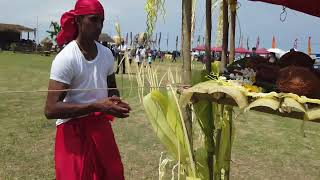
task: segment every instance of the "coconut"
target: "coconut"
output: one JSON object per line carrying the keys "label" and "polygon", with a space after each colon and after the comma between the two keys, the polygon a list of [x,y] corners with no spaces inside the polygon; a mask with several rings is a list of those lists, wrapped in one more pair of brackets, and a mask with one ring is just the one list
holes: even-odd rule
{"label": "coconut", "polygon": [[293,65],[286,67],[281,69],[276,83],[277,85],[277,89],[281,92],[289,93],[293,93],[302,96],[306,96],[310,98],[319,98],[319,89],[320,91],[319,86],[320,81],[316,74],[310,70],[311,69],[307,67],[291,66]]}
{"label": "coconut", "polygon": [[291,65],[298,66],[307,67],[312,68],[314,63],[314,60],[308,55],[302,52],[296,51],[290,51],[281,57],[279,61],[281,67],[286,67]]}
{"label": "coconut", "polygon": [[259,65],[260,64],[264,64],[268,62],[268,58],[267,60],[266,58],[259,56],[255,57],[248,57],[247,60],[247,67],[251,68],[255,70],[256,70],[256,69]]}
{"label": "coconut", "polygon": [[279,71],[280,71],[280,67],[279,66],[268,63],[261,63],[263,64],[259,64],[255,67],[256,73],[256,81],[264,82],[275,83],[278,77]]}

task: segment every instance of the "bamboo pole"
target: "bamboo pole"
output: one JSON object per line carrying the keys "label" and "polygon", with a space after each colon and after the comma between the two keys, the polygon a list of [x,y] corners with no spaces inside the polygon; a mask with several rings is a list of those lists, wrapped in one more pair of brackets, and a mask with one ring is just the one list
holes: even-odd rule
{"label": "bamboo pole", "polygon": [[236,24],[236,10],[237,0],[229,0],[230,4],[230,14],[231,12],[230,22],[231,26],[230,27],[230,51],[229,60],[229,64],[233,63],[233,62],[235,58],[235,40]]}
{"label": "bamboo pole", "polygon": [[[208,74],[210,74],[212,70],[211,69],[212,56],[211,49],[211,41],[212,21],[212,0],[206,0],[206,21],[205,48],[206,60],[207,58],[206,65],[206,70]],[[210,126],[209,128],[211,129],[209,136],[207,140],[210,147],[208,148],[207,157],[208,155],[207,159],[209,175],[209,180],[213,180],[214,178],[214,148],[213,129],[214,129],[213,124],[213,119],[211,119]]]}
{"label": "bamboo pole", "polygon": [[228,11],[228,0],[223,0],[223,32],[222,49],[221,60],[220,69],[220,73],[223,73],[227,63],[228,44]]}
{"label": "bamboo pole", "polygon": [[182,66],[183,72],[183,83],[186,84],[191,85],[191,56],[190,52],[191,46],[191,26],[192,6],[192,0],[182,0],[182,39],[181,43],[182,47],[181,46],[182,51],[183,67]]}
{"label": "bamboo pole", "polygon": [[[191,55],[190,51],[191,47],[191,28],[192,22],[191,24],[192,14],[192,0],[182,0],[182,23],[181,44],[182,58],[183,64],[182,68],[183,74],[183,84],[190,86],[191,86]],[[188,136],[188,139],[190,144],[190,148],[193,149],[192,132],[192,112],[189,104],[183,110],[183,118],[185,123]],[[194,156],[193,151],[191,156],[192,160]]]}
{"label": "bamboo pole", "polygon": [[211,63],[212,59],[211,50],[211,40],[212,22],[212,1],[210,0],[206,0],[206,26],[205,49],[205,53],[207,61],[206,62],[206,70],[209,75],[211,72]]}

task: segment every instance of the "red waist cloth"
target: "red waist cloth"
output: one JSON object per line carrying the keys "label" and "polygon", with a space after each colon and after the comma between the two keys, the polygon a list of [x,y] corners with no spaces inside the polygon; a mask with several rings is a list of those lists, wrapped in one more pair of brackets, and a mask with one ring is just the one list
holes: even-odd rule
{"label": "red waist cloth", "polygon": [[103,115],[100,113],[95,113],[85,117],[76,118],[57,126],[55,148],[55,158],[56,180],[124,180],[123,167],[120,155],[109,120],[111,120],[113,116]]}

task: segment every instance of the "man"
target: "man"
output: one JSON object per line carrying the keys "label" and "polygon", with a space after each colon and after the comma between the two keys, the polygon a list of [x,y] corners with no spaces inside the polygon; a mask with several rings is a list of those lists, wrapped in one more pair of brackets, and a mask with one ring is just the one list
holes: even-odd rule
{"label": "man", "polygon": [[249,56],[253,57],[257,57],[258,55],[256,52],[257,48],[256,50],[256,47],[253,47],[252,50],[251,55]]}
{"label": "man", "polygon": [[[47,100],[45,110],[45,114],[48,119],[59,119],[56,121],[57,127],[55,149],[55,158],[56,180],[122,180],[124,179],[122,162],[113,134],[110,122],[114,117],[125,118],[129,116],[130,108],[128,104],[124,102],[118,97],[119,93],[116,89],[116,85],[115,76],[113,70],[114,59],[110,50],[102,45],[96,42],[102,30],[104,18],[104,10],[101,4],[96,0],[78,0],[74,10],[64,13],[61,19],[62,31],[58,34],[57,41],[60,46],[68,43],[56,57],[52,64],[48,89],[53,91],[48,92]],[[107,91],[106,88],[114,88]],[[67,89],[78,89],[70,91]],[[85,89],[86,91],[78,90]]]}
{"label": "man", "polygon": [[122,40],[120,46],[118,48],[119,56],[118,54],[117,61],[118,62],[117,65],[118,63],[116,73],[117,75],[119,72],[120,67],[122,64],[122,73],[125,74],[125,59],[123,59],[126,51],[127,51],[127,47],[124,43],[124,40]]}

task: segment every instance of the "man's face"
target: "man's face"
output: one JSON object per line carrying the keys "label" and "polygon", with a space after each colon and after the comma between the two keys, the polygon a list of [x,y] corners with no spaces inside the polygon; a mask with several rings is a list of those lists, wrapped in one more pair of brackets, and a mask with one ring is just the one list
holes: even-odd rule
{"label": "man's face", "polygon": [[82,35],[90,39],[97,40],[98,40],[99,36],[101,33],[103,27],[104,17],[101,15],[83,15],[85,16],[81,16],[79,24],[79,33],[82,33]]}

